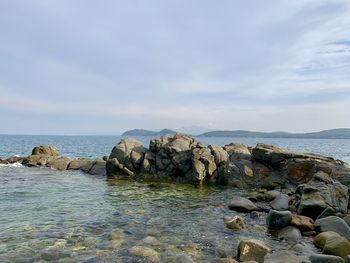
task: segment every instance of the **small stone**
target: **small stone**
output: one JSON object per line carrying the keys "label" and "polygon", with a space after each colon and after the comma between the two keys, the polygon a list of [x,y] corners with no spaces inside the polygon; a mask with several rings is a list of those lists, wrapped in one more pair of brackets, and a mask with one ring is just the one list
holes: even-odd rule
{"label": "small stone", "polygon": [[167,260],[166,259],[166,263],[194,263],[194,261],[187,255],[180,255],[176,256]]}
{"label": "small stone", "polygon": [[215,259],[209,263],[237,263],[239,262],[234,259],[228,258],[221,258],[219,259]]}
{"label": "small stone", "polygon": [[240,212],[249,212],[254,211],[259,209],[249,200],[249,199],[238,196],[234,196],[231,200],[229,207],[232,211],[233,210]]}
{"label": "small stone", "polygon": [[348,255],[350,255],[350,242],[346,239],[344,237],[338,236],[332,236],[328,238],[327,239],[325,245],[323,249],[323,253],[337,256],[344,257]]}
{"label": "small stone", "polygon": [[290,225],[297,227],[302,231],[312,231],[315,229],[314,224],[314,222],[312,218],[306,216],[298,215],[292,215],[292,221],[291,219]]}
{"label": "small stone", "polygon": [[239,216],[229,217],[230,216],[225,216],[223,220],[227,227],[227,228],[235,230],[240,230],[245,229],[245,222],[243,218]]}
{"label": "small stone", "polygon": [[41,258],[45,260],[50,261],[58,260],[59,258],[59,252],[58,250],[53,248],[49,248],[49,249],[42,250],[41,253]]}
{"label": "small stone", "polygon": [[273,209],[281,211],[286,210],[288,210],[290,198],[288,195],[284,194],[281,194],[277,196],[270,204]]}
{"label": "small stone", "polygon": [[288,226],[283,228],[278,231],[278,237],[287,240],[298,240],[302,238],[302,236],[300,230],[297,228],[292,226]]}
{"label": "small stone", "polygon": [[249,239],[247,240],[243,240],[239,243],[238,250],[238,259],[241,261],[245,261],[254,260],[258,262],[259,263],[263,263],[264,261],[264,256],[272,250],[263,242],[259,240],[253,239]]}
{"label": "small stone", "polygon": [[315,254],[316,255],[311,255],[309,259],[310,259],[311,263],[345,263],[345,262],[341,257],[329,255],[325,255]]}
{"label": "small stone", "polygon": [[159,239],[158,241],[155,237],[151,236],[149,236],[145,237],[142,241],[141,239],[141,243],[149,245],[156,246],[160,244]]}
{"label": "small stone", "polygon": [[277,230],[282,228],[286,226],[290,223],[292,219],[292,215],[290,211],[282,211],[270,210],[266,218],[266,223],[268,228],[271,229]]}
{"label": "small stone", "polygon": [[267,191],[265,194],[265,198],[267,201],[271,201],[274,200],[277,196],[281,194],[279,191],[275,190],[269,190],[271,191]]}
{"label": "small stone", "polygon": [[286,250],[280,250],[282,251],[275,252],[271,254],[267,254],[264,258],[264,263],[300,263],[302,262],[300,258],[291,252]]}
{"label": "small stone", "polygon": [[323,249],[323,248],[325,245],[328,238],[335,236],[340,236],[339,234],[333,231],[327,231],[319,234],[314,238],[313,242],[316,247]]}

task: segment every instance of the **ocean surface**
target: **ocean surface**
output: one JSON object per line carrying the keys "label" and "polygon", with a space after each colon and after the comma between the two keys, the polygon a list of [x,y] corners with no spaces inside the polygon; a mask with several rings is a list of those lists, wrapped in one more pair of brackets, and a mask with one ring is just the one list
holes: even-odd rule
{"label": "ocean surface", "polygon": [[[254,238],[262,240],[277,250],[287,248],[302,256],[306,256],[317,251],[312,244],[312,240],[307,238],[297,244],[284,242],[266,234],[264,213],[255,217],[241,214],[246,219],[247,231],[233,231],[225,227],[222,218],[226,215],[239,215],[227,209],[227,205],[232,196],[245,194],[242,190],[229,188],[207,187],[198,187],[182,184],[152,183],[114,180],[103,177],[87,175],[78,171],[65,171],[61,172],[45,168],[34,168],[7,166],[0,166],[0,262],[34,262],[44,260],[55,262],[121,262],[165,262],[174,255],[187,254],[196,262],[223,257],[234,257],[240,240],[247,238]],[[59,148],[64,156],[93,158],[108,155],[113,147],[122,138],[110,136],[7,136],[0,136],[0,158],[15,155],[29,155],[35,145],[53,145]],[[258,142],[271,143],[290,150],[317,153],[345,160],[350,162],[350,140],[273,139],[227,138],[201,138],[203,142],[223,145],[233,141],[240,142],[253,146]],[[135,246],[147,254],[143,256],[135,255]],[[137,138],[148,144],[150,137]]]}

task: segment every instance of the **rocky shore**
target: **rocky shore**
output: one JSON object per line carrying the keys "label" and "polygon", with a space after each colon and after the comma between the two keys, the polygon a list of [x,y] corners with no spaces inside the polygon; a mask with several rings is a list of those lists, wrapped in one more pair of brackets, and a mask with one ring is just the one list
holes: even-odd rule
{"label": "rocky shore", "polygon": [[[267,262],[271,263],[286,262],[321,262],[350,262],[350,214],[348,214],[348,188],[350,184],[350,168],[348,164],[340,160],[313,154],[289,152],[271,145],[259,144],[253,148],[237,143],[232,143],[222,147],[217,145],[205,145],[191,137],[182,135],[174,135],[151,139],[148,149],[140,141],[130,138],[124,139],[113,148],[109,156],[94,160],[82,159],[71,159],[60,155],[58,149],[52,146],[36,146],[29,157],[12,157],[4,160],[0,160],[0,164],[20,163],[29,167],[48,167],[59,170],[79,170],[94,175],[101,175],[119,179],[152,180],[162,180],[201,185],[222,185],[234,188],[244,188],[250,190],[247,196],[235,196],[226,208],[240,213],[236,216],[227,216],[223,218],[223,224],[233,231],[241,231],[247,228],[246,218],[263,214],[266,219],[266,225],[262,226],[267,235],[289,242],[298,242],[311,238],[319,253],[305,257],[286,249],[277,251],[263,240],[249,239],[242,240],[236,249],[235,258],[218,259],[214,262]],[[169,262],[193,262],[190,257],[182,256],[170,260]],[[146,253],[141,246],[130,251],[135,254]],[[148,262],[159,262],[159,258],[155,257]]]}

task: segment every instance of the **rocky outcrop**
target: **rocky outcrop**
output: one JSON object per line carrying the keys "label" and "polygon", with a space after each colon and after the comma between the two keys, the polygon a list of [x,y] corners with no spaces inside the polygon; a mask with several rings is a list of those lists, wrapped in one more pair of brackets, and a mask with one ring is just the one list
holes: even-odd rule
{"label": "rocky outcrop", "polygon": [[50,146],[35,146],[32,151],[32,155],[44,155],[55,156],[59,156],[59,151],[56,147]]}

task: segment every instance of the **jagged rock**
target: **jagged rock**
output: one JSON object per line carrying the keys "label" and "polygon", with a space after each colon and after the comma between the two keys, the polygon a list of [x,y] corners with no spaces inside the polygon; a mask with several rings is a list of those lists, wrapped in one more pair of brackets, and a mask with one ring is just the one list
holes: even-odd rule
{"label": "jagged rock", "polygon": [[254,205],[249,199],[238,196],[233,196],[235,197],[232,197],[230,202],[229,205],[229,209],[234,210],[240,212],[249,212],[253,211],[258,210],[257,206]]}
{"label": "jagged rock", "polygon": [[344,237],[348,239],[350,239],[350,228],[343,219],[340,218],[335,216],[329,216],[329,217],[318,219],[315,222],[315,227],[318,232],[334,231],[335,232]]}
{"label": "jagged rock", "polygon": [[304,215],[308,216],[315,219],[327,208],[330,207],[339,212],[343,213],[347,213],[348,199],[348,188],[337,181],[332,179],[324,172],[320,171],[314,175],[313,179],[308,183],[300,187],[301,197],[300,203],[298,207],[298,213]]}
{"label": "jagged rock", "polygon": [[326,231],[321,233],[316,236],[315,237],[313,241],[314,245],[319,248],[323,249],[323,248],[325,245],[328,238],[336,236],[340,236],[339,234],[333,231]]}
{"label": "jagged rock", "polygon": [[215,163],[218,167],[219,166],[226,164],[228,162],[229,156],[228,154],[221,146],[217,145],[209,145],[208,148],[210,149],[211,153],[214,157]]}
{"label": "jagged rock", "polygon": [[291,226],[287,226],[279,230],[277,234],[279,238],[281,238],[287,240],[298,240],[302,238],[302,236],[300,230],[298,228]]}
{"label": "jagged rock", "polygon": [[133,177],[135,174],[126,167],[124,165],[120,164],[117,158],[112,158],[114,159],[109,159],[106,163],[106,172],[108,176],[113,176],[117,178]]}
{"label": "jagged rock", "polygon": [[312,263],[345,263],[345,261],[341,257],[329,255],[325,255],[315,254],[316,255],[311,255],[309,258],[311,262]]}
{"label": "jagged rock", "polygon": [[35,146],[32,151],[32,155],[44,155],[55,156],[59,156],[59,151],[56,147],[50,146]]}
{"label": "jagged rock", "polygon": [[292,218],[292,213],[289,211],[282,211],[270,210],[266,217],[266,223],[268,228],[270,229],[277,230],[281,229],[285,227],[291,222]]}
{"label": "jagged rock", "polygon": [[291,252],[286,250],[280,250],[282,251],[278,251],[271,254],[267,254],[264,258],[264,263],[301,263],[302,261],[300,258]]}
{"label": "jagged rock", "polygon": [[292,219],[290,223],[290,225],[297,227],[302,231],[304,232],[308,231],[312,231],[315,229],[314,225],[314,221],[310,218],[305,216],[299,215],[292,215]]}
{"label": "jagged rock", "polygon": [[224,222],[229,229],[238,230],[246,229],[245,228],[245,223],[244,219],[240,216],[228,217],[230,216],[225,216],[223,220],[224,220]]}
{"label": "jagged rock", "polygon": [[237,254],[240,261],[251,261],[253,260],[259,263],[263,263],[265,255],[271,251],[271,249],[263,242],[259,240],[253,239],[249,239],[247,240],[243,240],[239,243],[238,250]]}
{"label": "jagged rock", "polygon": [[346,238],[339,236],[329,236],[331,237],[327,238],[325,245],[323,249],[323,253],[337,256],[344,257],[348,255],[350,255],[350,243]]}
{"label": "jagged rock", "polygon": [[0,158],[0,164],[1,162],[6,163],[11,163],[9,164],[16,163],[22,163],[25,158],[17,156],[13,156],[13,157],[8,158],[5,160],[1,160]]}
{"label": "jagged rock", "polygon": [[270,203],[271,207],[275,210],[288,210],[290,199],[290,197],[288,195],[284,194],[280,194]]}
{"label": "jagged rock", "polygon": [[91,168],[88,172],[89,174],[94,175],[106,175],[106,161],[102,160],[96,160],[93,164]]}
{"label": "jagged rock", "polygon": [[192,159],[193,176],[192,180],[195,182],[202,182],[206,176],[211,177],[214,173],[217,168],[214,157],[211,153],[210,149],[206,148],[196,148],[192,150],[191,160]]}

